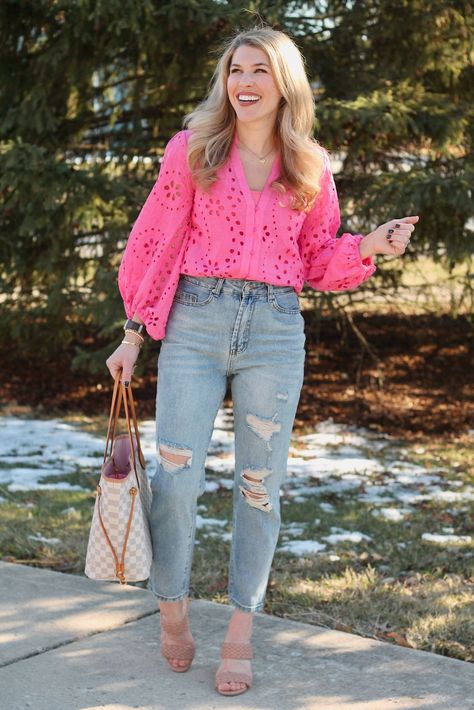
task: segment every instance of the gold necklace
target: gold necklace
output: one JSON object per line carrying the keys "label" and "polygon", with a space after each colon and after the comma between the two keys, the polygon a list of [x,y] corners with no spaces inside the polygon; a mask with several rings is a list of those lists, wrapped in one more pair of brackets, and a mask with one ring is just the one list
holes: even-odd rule
{"label": "gold necklace", "polygon": [[238,144],[240,148],[241,147],[242,147],[252,154],[255,157],[264,165],[266,161],[269,156],[275,149],[274,146],[265,156],[261,157],[259,156],[253,151],[245,145],[239,140]]}

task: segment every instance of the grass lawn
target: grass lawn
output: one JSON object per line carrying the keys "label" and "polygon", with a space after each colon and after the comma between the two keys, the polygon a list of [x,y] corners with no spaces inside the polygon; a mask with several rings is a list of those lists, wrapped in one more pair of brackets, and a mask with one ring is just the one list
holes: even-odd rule
{"label": "grass lawn", "polygon": [[[469,661],[474,661],[474,493],[474,456],[471,437],[467,435],[445,440],[441,438],[404,442],[392,440],[383,452],[375,452],[368,438],[365,453],[368,459],[376,455],[380,464],[369,477],[356,477],[351,488],[338,487],[332,479],[314,479],[303,490],[291,470],[281,496],[282,526],[267,593],[265,612],[280,616],[376,638]],[[94,499],[94,481],[83,466],[73,472],[39,478],[40,483],[65,482],[79,489],[10,490],[8,483],[0,485],[0,557],[4,560],[53,569],[67,573],[82,574]],[[191,596],[227,603],[227,579],[232,517],[232,492],[219,473],[207,470],[208,489],[198,500],[198,523],[191,588]],[[398,498],[389,495],[395,483],[403,482],[403,469],[421,471]],[[103,436],[104,418],[89,419],[86,428]],[[1,480],[7,480],[10,463],[0,464]],[[304,447],[295,440],[293,454],[304,453]],[[441,480],[446,491],[439,493]]]}

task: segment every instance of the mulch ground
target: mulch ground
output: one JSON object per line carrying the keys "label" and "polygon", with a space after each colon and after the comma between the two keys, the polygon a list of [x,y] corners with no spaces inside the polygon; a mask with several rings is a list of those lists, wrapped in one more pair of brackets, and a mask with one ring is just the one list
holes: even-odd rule
{"label": "mulch ground", "polygon": [[[302,430],[331,417],[336,422],[358,425],[408,438],[436,435],[457,435],[474,426],[474,381],[472,355],[474,329],[466,318],[387,315],[354,316],[354,324],[367,343],[367,347],[351,326],[335,319],[324,319],[318,324],[312,313],[304,312],[307,328],[305,378],[295,422],[295,431]],[[0,405],[4,412],[26,407],[34,413],[59,416],[66,413],[79,412],[85,415],[105,414],[108,410],[112,381],[106,368],[97,374],[70,369],[74,348],[45,363],[26,361],[19,352],[12,355],[5,346],[0,352]],[[153,417],[155,412],[156,368],[158,342],[148,354],[144,376],[134,378],[134,393],[140,404],[140,417]],[[223,405],[231,406],[230,387]]]}

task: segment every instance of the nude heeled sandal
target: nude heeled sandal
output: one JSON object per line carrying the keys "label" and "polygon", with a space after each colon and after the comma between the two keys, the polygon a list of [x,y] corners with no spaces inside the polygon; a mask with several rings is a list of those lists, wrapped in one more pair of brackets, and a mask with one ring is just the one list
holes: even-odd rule
{"label": "nude heeled sandal", "polygon": [[[176,672],[184,672],[190,669],[195,653],[195,643],[174,642],[173,644],[161,642],[161,653],[167,661],[171,669]],[[186,615],[180,622],[168,622],[160,615],[161,627],[166,633],[173,634],[178,634],[184,632],[188,627],[188,617],[189,599],[186,597]],[[186,666],[178,667],[173,666],[170,661],[175,660],[190,660]]]}
{"label": "nude heeled sandal", "polygon": [[[252,676],[252,672],[248,673],[235,671],[223,671],[216,671],[215,680],[215,686],[218,692],[222,695],[231,696],[240,694],[246,692],[252,685],[253,680]],[[220,651],[220,655],[222,659],[229,658],[245,660],[252,660],[253,656],[252,642],[233,643],[235,642],[223,642]],[[227,682],[236,682],[245,683],[247,687],[241,689],[224,691],[219,689],[218,686]]]}

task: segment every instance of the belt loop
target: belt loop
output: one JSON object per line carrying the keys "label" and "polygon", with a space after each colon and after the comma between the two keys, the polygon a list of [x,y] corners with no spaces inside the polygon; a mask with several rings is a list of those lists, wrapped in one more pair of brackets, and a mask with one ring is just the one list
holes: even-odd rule
{"label": "belt loop", "polygon": [[219,277],[217,282],[215,286],[213,287],[212,291],[213,295],[218,296],[220,293],[222,289],[225,278],[221,278]]}
{"label": "belt loop", "polygon": [[273,284],[268,283],[267,285],[268,287],[268,300],[269,302],[273,302],[274,298],[274,295]]}

